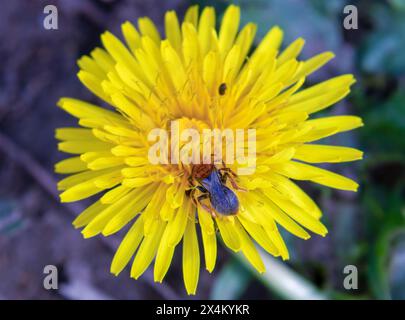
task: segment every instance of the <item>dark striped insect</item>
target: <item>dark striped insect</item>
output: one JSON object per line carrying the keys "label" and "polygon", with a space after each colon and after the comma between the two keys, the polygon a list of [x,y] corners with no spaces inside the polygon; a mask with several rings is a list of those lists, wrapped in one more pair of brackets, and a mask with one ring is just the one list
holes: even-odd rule
{"label": "dark striped insect", "polygon": [[[190,182],[194,187],[190,194],[195,204],[200,204],[202,208],[209,212],[215,217],[217,213],[223,215],[234,215],[238,213],[239,207],[239,201],[237,195],[231,189],[226,186],[226,180],[229,178],[233,188],[237,190],[241,190],[243,189],[238,187],[234,179],[236,175],[233,171],[226,167],[218,169],[212,164],[199,164],[193,166],[190,178]],[[199,196],[195,196],[196,189],[202,192]],[[209,199],[210,205],[205,204],[202,200]]]}

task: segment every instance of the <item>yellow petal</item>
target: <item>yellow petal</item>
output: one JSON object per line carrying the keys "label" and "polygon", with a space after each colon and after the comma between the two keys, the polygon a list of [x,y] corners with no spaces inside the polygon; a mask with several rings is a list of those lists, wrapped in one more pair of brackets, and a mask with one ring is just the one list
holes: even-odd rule
{"label": "yellow petal", "polygon": [[131,270],[131,277],[137,279],[139,278],[148,267],[152,261],[155,256],[164,231],[165,225],[166,223],[160,220],[156,220],[154,226],[150,235],[145,236],[133,262]]}
{"label": "yellow petal", "polygon": [[161,220],[159,212],[162,206],[167,188],[168,188],[166,184],[162,182],[158,183],[155,183],[151,185],[150,193],[152,196],[149,203],[146,207],[142,214],[142,216],[145,222],[144,231],[145,236],[149,235],[151,231],[153,226],[157,220]]}
{"label": "yellow petal", "polygon": [[299,65],[298,61],[294,59],[290,59],[285,63],[277,68],[271,78],[268,84],[272,84],[280,82],[284,84],[288,83],[289,84],[291,78],[294,74],[299,66]]}
{"label": "yellow petal", "polygon": [[197,208],[198,214],[199,224],[200,222],[201,227],[207,234],[211,234],[215,233],[215,229],[213,220],[211,214],[205,210],[199,205]]}
{"label": "yellow petal", "polygon": [[[62,202],[68,202],[80,200],[86,198],[112,186],[116,184],[121,179],[120,170],[116,170],[114,171],[99,171],[99,173],[95,175],[85,175],[85,173],[75,175],[65,179],[58,183],[58,187],[67,189],[60,196]],[[103,184],[99,181],[106,181],[107,183]],[[70,181],[67,179],[71,178]],[[75,182],[80,181],[77,183]]]}
{"label": "yellow petal", "polygon": [[293,219],[299,223],[306,228],[314,232],[323,236],[327,235],[327,230],[325,226],[316,218],[307,213],[298,207],[292,202],[288,199],[283,198],[278,195],[274,190],[270,189],[266,189],[262,191],[271,199],[273,206],[273,211],[281,209]]}
{"label": "yellow petal", "polygon": [[[71,175],[59,181],[57,186],[58,190],[64,190],[69,188],[73,186],[99,176],[101,172],[88,171],[84,171],[86,172],[82,172],[72,175]],[[111,169],[107,169],[102,172],[103,173],[107,173],[113,171]]]}
{"label": "yellow petal", "polygon": [[178,209],[173,220],[173,231],[170,235],[168,239],[168,245],[172,246],[176,246],[180,241],[182,236],[183,236],[187,223],[188,218],[191,213],[193,209],[193,207],[190,199],[188,197],[184,202],[182,206]]}
{"label": "yellow petal", "polygon": [[129,129],[124,127],[120,127],[116,126],[107,125],[103,128],[107,131],[117,136],[125,137],[133,139],[140,140],[141,138],[141,134],[138,132],[132,129]]}
{"label": "yellow petal", "polygon": [[139,177],[135,178],[127,178],[123,179],[122,184],[123,185],[129,188],[136,188],[144,186],[149,184],[153,182],[154,180],[150,177]]}
{"label": "yellow petal", "polygon": [[55,138],[59,140],[94,140],[95,136],[93,135],[92,131],[88,129],[76,128],[57,128],[55,132]]}
{"label": "yellow petal", "polygon": [[203,64],[203,78],[205,83],[211,94],[216,94],[219,85],[221,80],[219,76],[222,71],[222,65],[220,61],[219,53],[211,51],[205,56]]}
{"label": "yellow petal", "polygon": [[184,199],[185,191],[185,185],[183,181],[182,183],[178,184],[173,184],[167,189],[166,194],[166,199],[171,205],[173,209],[179,208],[183,203]]}
{"label": "yellow petal", "polygon": [[110,151],[101,151],[97,152],[87,152],[80,155],[80,159],[84,162],[89,163],[96,160],[96,159],[104,157],[109,157],[112,155]]}
{"label": "yellow petal", "polygon": [[205,54],[210,50],[211,30],[216,27],[215,26],[215,11],[213,7],[205,7],[202,12],[199,22],[198,29],[198,34],[201,50],[202,55],[205,56]]}
{"label": "yellow petal", "polygon": [[291,161],[280,164],[272,165],[272,169],[281,174],[294,179],[301,180],[310,180],[317,183],[334,188],[344,190],[353,191],[357,191],[358,184],[352,180],[343,176],[324,169],[319,168],[309,165],[292,161]]}
{"label": "yellow petal", "polygon": [[105,193],[100,199],[101,203],[106,204],[110,204],[115,202],[121,198],[129,192],[132,189],[121,185]]}
{"label": "yellow petal", "polygon": [[117,276],[125,267],[128,263],[134,254],[138,247],[143,237],[143,220],[139,217],[130,229],[125,236],[117,250],[111,263],[110,272]]}
{"label": "yellow petal", "polygon": [[129,116],[136,124],[139,129],[149,130],[156,127],[152,119],[147,115],[132,102],[126,98],[122,93],[116,93],[111,96],[111,98],[115,106],[125,114]]}
{"label": "yellow petal", "polygon": [[143,166],[149,164],[149,160],[147,158],[141,157],[129,157],[125,158],[125,163],[130,166],[134,167]]}
{"label": "yellow petal", "polygon": [[121,172],[124,177],[126,178],[130,178],[143,177],[147,168],[144,166],[140,166],[138,167],[127,167],[123,169],[122,170]]}
{"label": "yellow petal", "polygon": [[97,63],[97,62],[88,56],[82,56],[77,62],[78,65],[82,70],[94,75],[96,77],[101,79],[105,79],[106,75],[104,71]]}
{"label": "yellow petal", "polygon": [[135,27],[131,22],[127,21],[121,25],[121,29],[124,36],[125,40],[131,51],[134,55],[136,49],[138,49],[141,45],[141,37],[139,33]]}
{"label": "yellow petal", "polygon": [[[263,229],[269,240],[273,243],[276,248],[277,256],[281,256],[283,260],[289,259],[289,253],[285,243],[282,238],[279,232],[276,224],[272,217],[268,216],[263,218],[262,215],[256,215],[257,222]],[[244,214],[241,221],[249,221],[255,223],[256,222],[251,220],[253,219],[247,218]],[[255,211],[253,211],[249,214],[252,216]],[[246,204],[246,201],[243,203]]]}
{"label": "yellow petal", "polygon": [[239,62],[240,58],[240,47],[236,45],[232,47],[232,48],[227,55],[224,63],[223,78],[222,82],[229,84],[232,84],[239,71],[239,66],[240,66]]}
{"label": "yellow petal", "polygon": [[285,243],[279,232],[277,227],[275,223],[273,222],[274,223],[273,227],[268,227],[267,225],[263,225],[263,227],[269,237],[273,242],[278,249],[283,260],[288,260],[289,258],[289,253]]}
{"label": "yellow petal", "polygon": [[198,5],[193,5],[188,8],[185,14],[184,21],[185,22],[190,23],[196,27],[197,27],[198,21]]}
{"label": "yellow petal", "polygon": [[165,30],[167,39],[168,39],[175,50],[179,53],[180,53],[182,38],[181,34],[180,25],[176,14],[175,11],[168,11],[165,15]]}
{"label": "yellow petal", "polygon": [[134,155],[139,155],[140,151],[140,149],[122,145],[120,145],[111,149],[111,153],[115,155],[116,156],[122,156],[124,157]]}
{"label": "yellow petal", "polygon": [[296,59],[300,53],[305,43],[305,39],[299,38],[293,42],[284,50],[282,52],[277,59],[277,64],[280,65],[284,64],[286,62],[291,59]]}
{"label": "yellow petal", "polygon": [[219,46],[221,53],[221,57],[225,57],[232,46],[236,36],[239,27],[240,17],[240,8],[234,5],[230,5],[226,10],[223,17],[219,33]]}
{"label": "yellow petal", "polygon": [[87,164],[78,157],[73,157],[61,161],[55,164],[55,172],[57,173],[61,173],[65,174],[70,173],[75,173],[87,170]]}
{"label": "yellow petal", "polygon": [[295,153],[295,148],[286,148],[276,153],[272,156],[265,159],[264,160],[262,163],[268,165],[278,163],[280,163],[291,160],[293,157]]}
{"label": "yellow petal", "polygon": [[294,94],[289,100],[289,104],[295,104],[324,94],[330,91],[343,90],[341,89],[349,88],[355,81],[353,75],[349,74],[338,76],[305,89],[299,92]]}
{"label": "yellow petal", "polygon": [[103,69],[104,73],[108,73],[113,67],[114,65],[114,61],[111,57],[104,49],[100,48],[95,48],[91,53],[92,58],[95,60],[99,67]]}
{"label": "yellow petal", "polygon": [[239,57],[238,69],[242,65],[245,60],[248,53],[251,48],[252,45],[256,34],[257,27],[256,25],[252,23],[248,23],[243,28],[237,37],[235,41],[235,45],[237,45],[240,49],[240,59]]}
{"label": "yellow petal", "polygon": [[62,98],[58,101],[57,105],[70,114],[77,118],[101,118],[113,123],[116,122],[122,122],[126,120],[122,116],[115,112],[107,110],[92,104],[79,100],[71,98]]}
{"label": "yellow petal", "polygon": [[168,270],[171,263],[175,248],[174,246],[169,246],[167,242],[169,236],[172,229],[167,226],[164,232],[161,240],[159,246],[156,257],[154,268],[154,280],[161,283]]}
{"label": "yellow petal", "polygon": [[194,218],[188,219],[188,221],[183,240],[183,276],[186,289],[188,294],[195,294],[198,282],[199,276],[200,262],[200,258],[198,242]]}
{"label": "yellow petal", "polygon": [[93,219],[92,219],[82,231],[83,237],[87,238],[95,236],[101,232],[109,221],[117,214],[120,212],[120,211],[136,193],[138,191],[134,190],[123,197],[119,200],[112,204],[104,205],[104,209]]}
{"label": "yellow petal", "polygon": [[109,97],[104,91],[101,85],[101,83],[102,79],[97,77],[94,75],[86,71],[80,70],[77,75],[79,79],[90,91],[103,100],[109,103],[111,103],[111,99]]}
{"label": "yellow petal", "polygon": [[81,200],[87,198],[100,192],[104,190],[103,188],[98,188],[95,184],[93,180],[91,180],[79,184],[72,187],[60,194],[60,198],[61,202],[71,202]]}
{"label": "yellow petal", "polygon": [[116,186],[117,185],[122,182],[123,178],[122,174],[121,173],[120,167],[113,167],[119,169],[109,175],[102,176],[95,179],[94,180],[94,184],[99,188],[105,189],[109,189]]}
{"label": "yellow petal", "polygon": [[298,206],[302,208],[302,209],[316,218],[321,218],[322,214],[319,208],[309,195],[307,195],[304,191],[288,178],[273,172],[268,172],[264,175],[266,176],[266,181],[271,181],[271,185],[286,198],[290,199]]}
{"label": "yellow petal", "polygon": [[112,219],[107,223],[102,232],[104,236],[108,236],[120,230],[131,220],[144,209],[151,199],[152,197],[152,189],[150,186],[141,189],[131,197],[128,201]]}
{"label": "yellow petal", "polygon": [[92,170],[97,170],[114,167],[120,165],[124,164],[124,158],[114,157],[101,157],[89,163],[88,164],[88,168]]}
{"label": "yellow petal", "polygon": [[111,33],[107,31],[101,35],[101,40],[103,44],[107,51],[115,61],[124,65],[132,71],[136,73],[138,66],[133,56],[130,52],[118,38]]}
{"label": "yellow petal", "polygon": [[235,228],[234,224],[233,217],[222,217],[222,216],[215,219],[219,229],[221,237],[227,247],[236,252],[240,250],[241,248],[241,242],[239,238],[239,236]]}
{"label": "yellow petal", "polygon": [[306,76],[314,72],[320,68],[333,58],[334,58],[335,55],[331,52],[325,52],[317,55],[305,61],[304,62],[298,73],[295,75],[295,79],[301,78]]}
{"label": "yellow petal", "polygon": [[175,212],[175,210],[168,201],[164,201],[163,205],[160,210],[160,216],[163,221],[167,221],[172,220]]}
{"label": "yellow petal", "polygon": [[217,243],[216,234],[214,233],[208,234],[210,233],[208,233],[202,229],[201,234],[202,232],[202,237],[204,249],[205,262],[206,266],[206,270],[211,273],[214,269],[215,267],[217,255]]}
{"label": "yellow petal", "polygon": [[147,17],[143,17],[138,19],[138,26],[140,31],[142,35],[150,37],[154,42],[158,44],[161,40],[159,32],[151,19]]}
{"label": "yellow petal", "polygon": [[241,250],[247,259],[252,265],[259,273],[263,273],[265,271],[265,267],[261,258],[253,243],[248,235],[237,219],[235,219],[235,228],[239,236],[240,242],[241,240]]}
{"label": "yellow petal", "polygon": [[184,59],[184,64],[188,70],[200,71],[201,67],[200,64],[201,62],[200,49],[197,31],[194,26],[188,23],[183,23],[182,28],[183,36],[182,51]]}
{"label": "yellow petal", "polygon": [[200,225],[203,243],[205,260],[206,268],[211,274],[215,266],[217,254],[217,242],[214,224],[211,214],[207,212],[198,205],[197,211],[198,209],[198,217]]}
{"label": "yellow petal", "polygon": [[238,216],[238,219],[246,230],[255,241],[268,252],[273,255],[275,256],[279,256],[279,252],[277,248],[261,226],[261,225],[254,223],[251,221],[247,219],[242,216]]}
{"label": "yellow petal", "polygon": [[309,133],[301,137],[299,141],[310,142],[318,140],[337,133],[352,130],[359,127],[364,126],[361,117],[351,116],[333,116],[331,117],[326,117],[317,119],[309,120],[306,123],[310,125],[312,129]]}
{"label": "yellow petal", "polygon": [[335,91],[330,91],[322,95],[314,97],[310,99],[300,102],[291,104],[289,103],[284,109],[285,112],[303,111],[309,114],[322,110],[330,106],[343,99],[351,90],[347,88],[343,88]]}
{"label": "yellow petal", "polygon": [[273,26],[275,27],[271,28],[262,40],[255,51],[252,56],[252,60],[257,55],[267,52],[270,54],[274,51],[278,51],[283,39],[283,31],[277,26]]}
{"label": "yellow petal", "polygon": [[[147,36],[142,36],[142,48],[136,50],[135,54],[140,67],[142,69],[145,76],[148,81],[152,86],[156,85],[157,78],[161,76],[163,69],[161,66],[161,58],[158,52],[158,44],[154,42],[151,38]],[[126,78],[124,81],[130,85],[134,90],[142,93],[144,97],[148,97],[152,94],[152,90],[148,90],[153,88],[144,87],[144,88],[138,86],[139,80],[138,82],[135,78],[133,82],[133,77],[131,74],[131,79]],[[125,72],[122,65],[121,70],[117,70],[120,76],[124,75],[126,71]],[[143,103],[142,100],[134,96],[134,100],[138,103],[140,102]],[[130,97],[133,95],[131,93]]]}
{"label": "yellow petal", "polygon": [[168,71],[171,76],[172,81],[177,91],[180,92],[184,86],[187,80],[187,77],[182,63],[180,58],[177,53],[166,39],[161,44],[161,51],[163,60]]}
{"label": "yellow petal", "polygon": [[244,201],[244,204],[250,212],[259,212],[262,214],[255,214],[254,216],[260,224],[264,227],[271,227],[274,220],[291,233],[300,238],[305,239],[309,239],[310,235],[299,225],[264,195],[263,194],[268,190],[263,188],[263,193],[259,192],[252,193],[249,197],[250,201],[248,202]]}
{"label": "yellow petal", "polygon": [[66,141],[58,143],[58,150],[68,153],[75,154],[79,154],[87,152],[96,151],[106,151],[112,148],[113,146],[112,144],[101,141],[94,138],[94,140],[74,140]]}
{"label": "yellow petal", "polygon": [[353,161],[362,159],[363,152],[353,148],[346,147],[325,145],[308,144],[304,144],[300,146],[295,148],[296,150],[294,157],[296,159],[311,163],[315,163],[330,162],[332,163]]}
{"label": "yellow petal", "polygon": [[88,207],[78,215],[72,223],[75,228],[79,228],[84,226],[88,224],[91,221],[100,213],[107,207],[99,201],[97,201]]}

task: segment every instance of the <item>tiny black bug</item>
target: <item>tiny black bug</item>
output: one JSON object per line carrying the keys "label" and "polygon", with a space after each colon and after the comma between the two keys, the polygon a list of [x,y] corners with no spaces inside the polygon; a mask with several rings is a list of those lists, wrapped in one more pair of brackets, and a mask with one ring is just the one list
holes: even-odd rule
{"label": "tiny black bug", "polygon": [[220,95],[224,95],[226,91],[227,87],[226,83],[222,83],[219,87],[218,90]]}

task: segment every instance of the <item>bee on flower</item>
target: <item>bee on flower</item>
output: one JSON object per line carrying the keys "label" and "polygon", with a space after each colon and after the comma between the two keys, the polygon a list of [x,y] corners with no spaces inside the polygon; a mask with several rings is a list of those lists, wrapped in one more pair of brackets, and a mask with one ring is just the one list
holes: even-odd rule
{"label": "bee on flower", "polygon": [[[304,61],[297,59],[305,42],[300,37],[281,51],[283,32],[279,27],[272,27],[253,52],[248,56],[255,38],[256,26],[251,22],[239,29],[240,8],[231,4],[226,11],[217,32],[215,10],[206,6],[199,15],[197,6],[190,7],[181,23],[173,10],[165,14],[165,34],[163,38],[150,18],[140,18],[136,27],[128,21],[122,25],[124,43],[108,31],[101,35],[102,48],[96,48],[78,61],[80,81],[94,94],[113,108],[109,109],[72,98],[61,98],[58,105],[78,120],[79,128],[61,128],[56,130],[60,150],[72,156],[56,164],[55,172],[70,175],[58,183],[62,202],[78,201],[95,195],[100,197],[74,220],[73,225],[87,238],[98,235],[109,236],[131,224],[112,261],[111,272],[117,276],[132,260],[130,275],[137,280],[154,261],[154,281],[161,282],[169,269],[175,249],[182,242],[183,277],[187,293],[195,294],[199,278],[201,259],[199,244],[201,240],[206,269],[213,272],[217,255],[217,234],[228,249],[242,253],[258,272],[264,272],[265,268],[255,243],[274,256],[289,259],[288,250],[280,234],[282,228],[302,239],[310,239],[310,232],[324,236],[328,231],[321,221],[321,211],[315,203],[294,181],[305,180],[341,190],[357,191],[357,183],[339,174],[320,168],[315,164],[355,161],[362,158],[362,151],[347,147],[316,144],[317,140],[362,126],[362,120],[355,116],[344,115],[312,119],[313,114],[329,107],[347,96],[355,80],[351,74],[341,75],[304,89],[305,78],[335,57],[331,52],[324,52]],[[191,129],[200,133],[207,129],[255,130],[255,169],[248,174],[239,174],[244,164],[227,158],[209,163],[186,163],[182,161],[160,163],[150,162],[150,149],[156,142],[149,139],[153,129],[170,130],[172,121],[176,121],[181,129]],[[169,136],[164,141],[183,150],[187,143]],[[173,156],[173,148],[159,150],[158,156]],[[197,235],[197,227],[201,232],[201,239]]]}

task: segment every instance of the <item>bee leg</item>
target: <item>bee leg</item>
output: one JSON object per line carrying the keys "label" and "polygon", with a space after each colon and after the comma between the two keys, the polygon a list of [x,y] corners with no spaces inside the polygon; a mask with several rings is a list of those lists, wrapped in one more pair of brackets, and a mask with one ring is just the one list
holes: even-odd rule
{"label": "bee leg", "polygon": [[188,181],[189,185],[193,188],[195,187],[194,179],[190,176],[189,178],[188,176]]}
{"label": "bee leg", "polygon": [[[216,218],[216,214],[215,213],[210,206],[206,205],[207,204],[202,203],[202,200],[209,198],[209,194],[205,188],[201,186],[193,186],[193,187],[190,191],[189,195],[192,201],[197,208],[199,204],[204,210],[205,210],[209,213],[215,218]],[[196,197],[195,194],[197,190],[204,193]]]}
{"label": "bee leg", "polygon": [[222,172],[222,171],[230,175],[231,175],[236,178],[237,176],[237,175],[231,168],[225,167],[225,165],[223,162],[224,167],[217,170],[221,172]]}
{"label": "bee leg", "polygon": [[238,185],[235,180],[235,178],[236,174],[235,174],[228,168],[221,168],[224,169],[228,169],[231,171],[225,170],[221,170],[225,172],[224,173],[222,176],[222,179],[221,179],[224,184],[226,183],[227,178],[229,178],[229,180],[233,188],[234,189],[238,191],[242,191],[244,192],[248,191],[246,189],[239,186]]}
{"label": "bee leg", "polygon": [[234,189],[238,191],[247,192],[247,189],[239,186],[236,182],[234,178],[231,176],[229,176],[229,179],[231,184]]}
{"label": "bee leg", "polygon": [[211,207],[203,203],[202,204],[202,200],[209,198],[209,196],[208,192],[197,197],[197,200],[199,204],[200,204],[202,208],[211,214],[213,218],[216,218],[217,216],[216,214]]}

